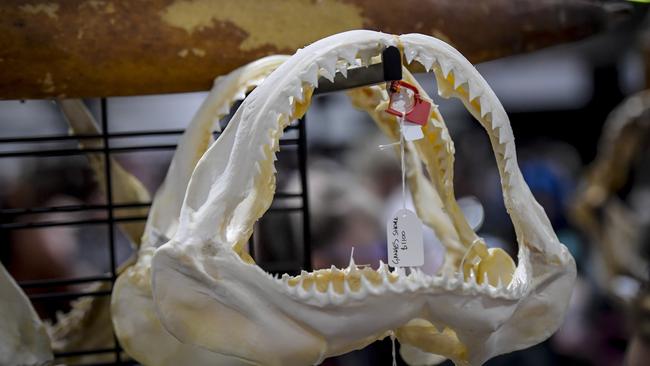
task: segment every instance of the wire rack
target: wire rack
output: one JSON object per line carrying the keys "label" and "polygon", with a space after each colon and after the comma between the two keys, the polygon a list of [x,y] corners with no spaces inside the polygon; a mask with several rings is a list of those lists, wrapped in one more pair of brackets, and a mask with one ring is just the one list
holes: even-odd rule
{"label": "wire rack", "polygon": [[[141,222],[146,220],[146,216],[116,216],[116,210],[150,207],[151,202],[142,203],[138,202],[115,203],[112,188],[112,164],[104,163],[105,204],[85,204],[48,207],[12,208],[0,208],[0,231],[27,230],[59,226],[104,225],[107,227],[107,240],[110,272],[102,275],[72,278],[53,278],[40,280],[20,281],[19,285],[24,289],[46,289],[45,293],[32,293],[28,295],[32,302],[75,299],[84,296],[109,297],[117,275],[119,263],[116,254],[116,224],[127,222]],[[279,143],[283,150],[295,150],[296,163],[294,167],[298,174],[299,192],[277,192],[269,212],[296,213],[300,215],[301,247],[290,260],[259,262],[256,253],[256,230],[252,236],[249,245],[250,254],[262,268],[271,273],[285,273],[296,274],[303,270],[311,270],[311,234],[308,196],[306,119],[303,117],[284,131],[298,131],[290,137],[283,137]],[[100,104],[101,135],[53,135],[47,136],[0,138],[0,146],[25,143],[47,146],[48,143],[89,139],[102,139],[102,148],[69,148],[51,149],[43,148],[0,151],[0,159],[40,158],[100,154],[107,163],[114,154],[144,151],[163,151],[176,149],[176,144],[153,144],[126,146],[113,146],[116,139],[130,139],[157,136],[180,136],[184,130],[154,130],[127,132],[111,132],[108,104],[109,100],[102,98]],[[402,75],[401,55],[397,48],[389,47],[382,53],[382,62],[349,71],[346,79],[338,75],[331,81],[323,78],[319,79],[319,87],[314,91],[314,95],[322,94],[360,86],[401,79]],[[113,355],[114,362],[91,365],[131,365],[136,363],[126,357],[114,336],[114,347],[78,350],[54,354],[59,359],[69,357],[92,355]],[[44,221],[40,220],[15,222],[15,217],[37,215],[62,212],[104,212],[104,217],[79,220]],[[87,284],[110,281],[111,289],[100,291],[57,291],[56,287]],[[275,204],[279,201],[286,201],[286,204]],[[279,156],[279,164],[284,156]]]}
{"label": "wire rack", "polygon": [[[116,254],[116,224],[124,222],[141,222],[146,220],[146,216],[124,216],[116,217],[115,210],[149,207],[151,202],[114,203],[111,164],[104,164],[105,204],[88,204],[24,208],[0,208],[0,230],[6,231],[19,230],[31,230],[59,226],[103,225],[107,227],[107,239],[110,267],[110,273],[95,276],[22,281],[18,284],[25,290],[38,288],[47,292],[28,294],[32,302],[75,299],[84,296],[102,297],[111,295],[111,290],[97,291],[56,291],[62,286],[80,285],[101,282],[111,282],[111,288],[117,277],[119,265]],[[116,139],[124,139],[157,136],[180,136],[184,130],[159,130],[111,133],[107,99],[102,98],[100,104],[101,135],[58,135],[31,137],[0,138],[0,145],[27,143],[43,145],[54,142],[101,138],[103,147],[99,148],[36,149],[0,152],[0,159],[32,157],[42,158],[58,156],[101,154],[105,161],[109,161],[113,154],[129,152],[175,150],[176,144],[141,145],[124,147],[113,147],[111,142]],[[294,205],[271,206],[269,212],[292,212],[301,215],[303,245],[300,258],[274,266],[267,262],[274,272],[298,272],[302,268],[311,269],[311,250],[309,244],[311,238],[307,184],[307,147],[305,118],[288,127],[288,130],[297,130],[297,138],[281,138],[280,145],[296,152],[300,192],[278,192],[275,196],[275,200],[292,200]],[[110,348],[75,350],[68,352],[55,354],[55,358],[60,358],[91,355],[113,355],[115,362],[109,364],[128,365],[135,363],[125,358],[118,342],[114,340],[115,346]],[[78,220],[43,221],[39,220],[15,222],[14,218],[22,216],[35,217],[42,214],[66,212],[96,212],[105,212],[105,218],[93,218]],[[255,258],[255,247],[252,237],[250,248],[251,255]],[[294,204],[297,198],[301,204]]]}

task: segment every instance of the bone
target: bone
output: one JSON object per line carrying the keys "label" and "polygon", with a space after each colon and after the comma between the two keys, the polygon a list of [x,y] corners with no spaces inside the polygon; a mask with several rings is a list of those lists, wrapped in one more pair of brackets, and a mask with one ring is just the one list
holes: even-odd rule
{"label": "bone", "polygon": [[[641,255],[643,242],[639,234],[643,225],[643,220],[636,210],[630,208],[618,198],[616,193],[625,185],[631,183],[631,177],[635,170],[635,162],[647,144],[646,140],[650,133],[650,123],[647,117],[650,110],[650,91],[644,90],[628,97],[610,112],[603,126],[598,145],[597,156],[582,177],[571,211],[571,218],[588,238],[594,249],[594,257],[599,265],[599,275],[595,276],[598,286],[614,299],[622,303],[629,303],[632,299],[616,285],[623,277],[630,283],[641,287],[644,282],[648,281],[647,260]],[[632,191],[639,187],[633,183]]]}
{"label": "bone", "polygon": [[[181,212],[179,227],[171,241],[156,249],[152,262],[152,287],[157,314],[167,330],[182,342],[199,346],[214,352],[246,359],[265,365],[308,365],[364,346],[387,335],[393,330],[403,328],[404,342],[426,333],[425,329],[405,327],[409,321],[424,315],[431,324],[444,321],[445,327],[433,337],[436,345],[416,344],[419,348],[451,358],[459,365],[481,364],[492,357],[542,342],[560,326],[575,278],[575,262],[547,225],[548,220],[520,177],[515,157],[501,159],[504,149],[491,126],[493,119],[509,130],[507,115],[487,84],[465,58],[447,44],[434,38],[421,35],[394,36],[370,31],[353,31],[332,36],[308,46],[286,61],[249,95],[217,142],[208,149],[193,173]],[[462,212],[448,211],[449,221],[462,223],[453,227],[468,255],[466,268],[431,278],[429,287],[408,290],[409,283],[417,274],[406,277],[403,271],[397,269],[387,283],[379,273],[366,268],[353,272],[354,263],[348,268],[344,288],[350,295],[337,306],[320,298],[321,292],[308,293],[302,288],[308,274],[300,276],[297,296],[290,294],[244,256],[241,244],[247,240],[254,223],[269,207],[275,189],[272,171],[273,159],[268,149],[277,137],[267,133],[269,128],[282,129],[289,119],[301,116],[311,99],[306,95],[304,104],[291,115],[279,119],[270,113],[288,102],[283,92],[289,84],[300,80],[309,88],[305,78],[319,61],[340,54],[341,49],[356,49],[360,58],[373,59],[387,46],[399,46],[408,54],[410,48],[418,48],[450,68],[447,81],[440,66],[432,67],[448,96],[459,96],[488,131],[496,153],[506,202],[519,238],[519,261],[505,297],[476,284],[477,267],[491,254],[485,245],[461,218]],[[449,87],[456,72],[479,84],[492,111],[482,119],[477,106],[469,103],[466,90]],[[454,208],[455,200],[451,192],[452,163],[448,158],[441,170],[433,161],[427,169],[442,177],[436,187],[444,204]],[[445,140],[444,125],[432,122],[430,127]],[[512,144],[511,133],[506,130],[504,144]],[[509,172],[504,172],[504,159],[512,161]],[[417,149],[431,148],[427,138]],[[254,348],[247,346],[253,337],[259,341]],[[255,172],[254,165],[259,162],[262,166],[261,173]],[[450,141],[441,144],[452,152]],[[225,329],[242,329],[238,332],[226,332]]]}
{"label": "bone", "polygon": [[50,345],[50,341],[44,326],[27,297],[1,263],[0,264],[0,308],[0,353],[0,365],[17,365],[34,366],[46,364],[54,359]]}
{"label": "bone", "polygon": [[189,345],[183,345],[168,333],[157,320],[151,294],[149,265],[155,248],[173,236],[177,227],[182,201],[194,167],[211,142],[214,122],[225,115],[222,111],[229,111],[232,104],[261,81],[267,74],[287,58],[282,56],[276,56],[263,59],[216,80],[213,88],[181,138],[164,181],[154,199],[150,215],[147,221],[143,242],[138,255],[138,262],[119,276],[114,288],[111,306],[114,326],[118,340],[127,353],[144,365],[175,365],[188,362],[194,365],[242,365],[248,363],[217,354]]}
{"label": "bone", "polygon": [[[127,204],[148,203],[150,199],[149,193],[140,180],[126,170],[114,159],[110,157],[111,185],[113,196],[113,202],[117,204]],[[65,99],[56,101],[68,123],[72,135],[101,135],[101,132],[94,118],[80,99]],[[89,161],[97,182],[101,190],[106,194],[106,180],[104,162],[104,157],[99,153],[85,154]],[[135,222],[133,223],[118,223],[118,227],[127,235],[133,245],[138,247],[144,230],[144,223]],[[116,218],[131,216],[146,216],[148,208],[136,208],[125,210],[117,210],[114,214]],[[102,138],[96,139],[79,139],[79,148],[103,148]]]}

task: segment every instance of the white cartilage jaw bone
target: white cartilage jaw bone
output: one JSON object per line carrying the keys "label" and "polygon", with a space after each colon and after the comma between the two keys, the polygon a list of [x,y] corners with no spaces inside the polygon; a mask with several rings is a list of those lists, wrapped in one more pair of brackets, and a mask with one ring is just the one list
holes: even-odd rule
{"label": "white cartilage jaw bone", "polygon": [[[148,191],[140,181],[132,174],[126,170],[114,159],[110,157],[111,181],[114,202],[125,204],[146,203],[150,201],[150,196]],[[79,99],[64,99],[56,101],[70,127],[70,133],[74,135],[102,135],[99,127],[91,113]],[[99,154],[86,154],[101,191],[106,192],[106,183],[104,157]],[[134,222],[136,223],[122,223],[118,224],[120,228],[127,236],[135,248],[139,245],[144,229],[144,223]],[[148,208],[137,208],[136,209],[120,210],[116,212],[116,217],[127,216],[146,216]],[[103,142],[99,139],[79,139],[80,148],[103,148]]]}
{"label": "white cartilage jaw bone", "polygon": [[183,344],[166,331],[157,318],[152,297],[150,272],[151,258],[156,248],[168,240],[175,232],[183,198],[194,167],[212,142],[212,133],[216,123],[230,112],[230,108],[235,102],[244,98],[246,93],[255,87],[273,70],[288,58],[288,56],[269,56],[242,67],[216,80],[212,90],[181,137],[164,181],[154,198],[136,264],[128,268],[117,278],[111,299],[111,312],[116,335],[121,345],[129,355],[144,365],[158,366],[186,364],[197,365],[249,365],[245,361],[212,352],[190,344]]}
{"label": "white cartilage jaw bone", "polygon": [[50,342],[44,326],[25,294],[0,262],[0,365],[15,365],[36,366],[49,363],[53,358]]}
{"label": "white cartilage jaw bone", "polygon": [[[546,338],[559,326],[575,278],[575,264],[565,248],[557,240],[543,211],[534,200],[519,171],[514,154],[512,135],[505,111],[485,82],[469,63],[450,46],[432,37],[417,35],[392,36],[370,31],[354,31],[336,35],[317,42],[300,51],[286,62],[249,96],[236,113],[237,129],[226,128],[219,140],[210,148],[194,171],[182,210],[179,229],[171,241],[158,249],[153,258],[153,291],[158,313],[165,327],[179,339],[214,351],[269,365],[306,365],[362,347],[400,327],[408,334],[408,321],[421,318],[443,330],[443,339],[453,339],[456,345],[467,350],[463,353],[446,352],[439,344],[412,344],[428,352],[441,353],[459,363],[479,364],[491,357],[535,344]],[[511,214],[520,246],[518,266],[507,275],[513,279],[499,289],[498,263],[506,260],[499,251],[490,251],[462,221],[450,214],[459,243],[468,248],[469,260],[459,274],[445,272],[433,277],[416,271],[407,275],[400,269],[387,274],[352,265],[344,270],[344,276],[335,276],[331,270],[321,270],[280,281],[274,279],[242,255],[242,248],[251,233],[253,224],[269,207],[274,191],[273,156],[278,147],[277,139],[287,122],[302,115],[307,105],[286,97],[296,80],[301,81],[307,102],[319,74],[318,61],[340,55],[342,49],[354,49],[358,58],[375,57],[390,44],[401,47],[406,55],[419,62],[424,54],[433,61],[432,66],[442,91],[461,98],[490,134],[502,179],[506,206]],[[475,83],[482,94],[470,102],[464,88]],[[337,287],[343,288],[342,299],[326,292]],[[476,282],[483,273],[489,273],[490,285]],[[425,162],[430,151],[421,146],[420,156]],[[444,189],[437,189],[442,196],[449,190],[450,182],[443,182]],[[454,78],[462,76],[464,83],[454,85]],[[436,123],[431,119],[425,129],[434,129]],[[257,340],[255,347],[246,346],[252,339]],[[165,285],[171,281],[179,285],[172,288]],[[234,334],[223,329],[242,329]],[[450,200],[441,198],[444,205],[451,205]]]}

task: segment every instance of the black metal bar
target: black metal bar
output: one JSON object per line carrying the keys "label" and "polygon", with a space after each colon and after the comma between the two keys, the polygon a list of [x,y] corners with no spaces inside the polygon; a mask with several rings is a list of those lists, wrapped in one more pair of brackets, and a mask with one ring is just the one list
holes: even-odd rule
{"label": "black metal bar", "polygon": [[[110,362],[106,363],[93,363],[73,364],[67,366],[113,366],[116,364],[113,362]],[[126,365],[132,366],[130,365],[140,366],[140,365],[137,361],[131,360],[122,360],[122,361],[121,365],[128,366]],[[91,354],[95,354],[93,353],[88,353]]]}
{"label": "black metal bar", "polygon": [[108,275],[103,275],[99,276],[95,276],[74,278],[62,279],[51,279],[31,280],[21,281],[17,283],[23,288],[50,287],[55,286],[59,286],[79,284],[87,283],[92,282],[101,282],[112,281],[112,276]]}
{"label": "black metal bar", "polygon": [[[81,220],[59,221],[26,222],[20,222],[0,223],[0,229],[5,230],[29,229],[62,226],[93,225],[117,223],[122,222],[143,221],[147,219],[147,216],[126,216],[124,217],[118,217],[102,219],[89,219]],[[271,213],[292,212],[304,210],[302,206],[296,207],[271,207],[268,211]]]}
{"label": "black metal bar", "polygon": [[60,221],[27,222],[24,223],[20,222],[13,222],[0,224],[0,229],[7,230],[28,229],[61,226],[70,226],[96,224],[110,224],[111,222],[120,222],[143,221],[148,218],[145,216],[129,216],[127,217],[114,218],[111,220],[110,218],[104,219],[90,219],[82,220]]}
{"label": "black metal bar", "polygon": [[29,294],[28,297],[32,300],[39,300],[37,301],[52,299],[61,299],[76,298],[86,296],[98,297],[103,296],[111,296],[111,290],[106,290],[104,291],[79,291],[73,292],[67,291],[61,292],[45,293]]}
{"label": "black metal bar", "polygon": [[[0,144],[7,143],[28,143],[41,142],[64,141],[68,140],[73,141],[92,139],[99,139],[103,138],[102,134],[80,134],[78,135],[62,135],[40,136],[26,136],[22,137],[0,138]],[[108,138],[112,139],[139,137],[159,136],[170,135],[179,135],[183,133],[184,129],[175,129],[171,130],[160,130],[144,131],[122,132],[115,132],[110,134]]]}
{"label": "black metal bar", "polygon": [[249,255],[255,260],[256,251],[255,248],[255,239],[254,230],[248,241],[249,245],[248,251],[249,249]]}
{"label": "black metal bar", "polygon": [[[79,212],[88,211],[105,210],[110,207],[107,205],[88,204],[90,205],[70,205],[46,207],[24,208],[14,208],[0,209],[0,214],[13,215],[40,214],[58,212]],[[151,202],[145,202],[143,203],[136,203],[116,204],[112,205],[114,209],[130,209],[147,207],[151,206]]]}
{"label": "black metal bar", "polygon": [[[4,138],[0,138],[0,144],[11,143],[34,143],[60,141],[75,141],[89,139],[99,139],[104,138],[102,134],[83,134],[81,135],[62,135],[40,136],[28,136]],[[144,130],[128,132],[114,132],[109,134],[108,139],[118,139],[140,137],[175,135],[181,135],[184,131],[184,129],[174,129],[172,130]],[[288,126],[285,131],[297,129],[297,126]],[[221,132],[216,130],[211,133],[218,136]]]}
{"label": "black metal bar", "polygon": [[[40,214],[59,212],[78,212],[93,211],[106,210],[110,207],[108,205],[92,204],[86,205],[70,205],[46,207],[24,208],[14,208],[0,209],[0,215],[17,215]],[[133,203],[113,204],[113,210],[122,210],[151,207],[151,202],[143,202],[141,203]],[[298,198],[302,197],[302,193],[279,192],[275,194],[274,199],[285,199]]]}
{"label": "black metal bar", "polygon": [[[104,160],[105,176],[106,198],[108,207],[107,211],[108,217],[108,232],[109,250],[112,281],[111,286],[112,291],[113,284],[117,277],[117,269],[115,243],[115,234],[114,232],[115,224],[113,212],[112,172],[111,156],[108,125],[108,107],[106,98],[101,98],[101,118],[103,143],[104,153],[103,151]],[[117,364],[121,364],[121,348],[115,334],[113,336],[115,347],[115,360]]]}
{"label": "black metal bar", "polygon": [[[78,155],[98,153],[104,153],[105,148],[72,148],[70,149],[57,149],[35,150],[29,150],[14,152],[6,152],[0,153],[0,158],[36,157],[44,157],[63,156]],[[109,153],[120,153],[151,150],[174,150],[178,146],[175,144],[160,144],[158,145],[143,145],[109,148]],[[280,146],[294,145],[297,143],[297,139],[280,139]]]}
{"label": "black metal bar", "polygon": [[299,120],[298,166],[300,175],[300,179],[302,199],[302,209],[303,215],[302,219],[303,237],[303,256],[302,260],[303,264],[303,269],[310,272],[312,268],[311,255],[311,231],[309,206],[308,187],[307,160],[306,120],[304,116]]}
{"label": "black metal bar", "polygon": [[337,72],[332,81],[322,77],[318,79],[318,87],[314,90],[313,95],[317,95],[381,83],[388,81],[398,80],[402,79],[402,67],[400,50],[392,46],[385,49],[382,53],[382,62],[370,65],[353,68],[347,70],[347,78]]}

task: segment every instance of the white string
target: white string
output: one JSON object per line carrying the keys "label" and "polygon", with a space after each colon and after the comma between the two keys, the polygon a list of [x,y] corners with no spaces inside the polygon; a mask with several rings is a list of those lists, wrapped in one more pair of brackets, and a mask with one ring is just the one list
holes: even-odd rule
{"label": "white string", "polygon": [[406,195],[405,174],[405,156],[404,137],[403,133],[404,123],[404,118],[403,114],[399,117],[400,133],[400,150],[402,182],[402,208],[406,210]]}
{"label": "white string", "polygon": [[383,144],[378,146],[379,149],[383,151],[388,149],[399,144],[399,142],[393,142],[395,143]]}
{"label": "white string", "polygon": [[465,260],[466,260],[468,255],[471,251],[474,246],[478,243],[479,243],[480,239],[478,238],[474,240],[466,251],[460,263],[460,270],[462,273]]}

